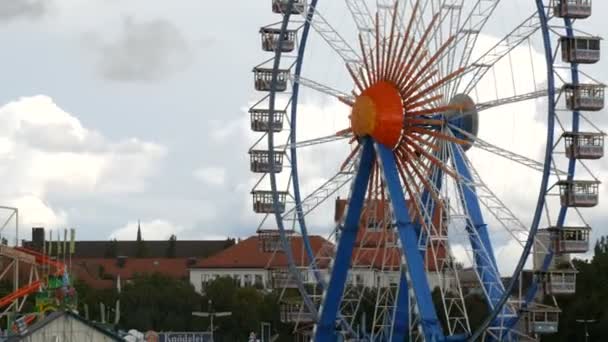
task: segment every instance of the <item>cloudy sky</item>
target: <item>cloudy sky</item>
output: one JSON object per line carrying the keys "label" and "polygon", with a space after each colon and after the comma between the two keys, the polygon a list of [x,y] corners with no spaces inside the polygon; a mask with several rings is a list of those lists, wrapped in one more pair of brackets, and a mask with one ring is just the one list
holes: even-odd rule
{"label": "cloudy sky", "polygon": [[[0,170],[0,204],[20,207],[23,234],[28,237],[32,224],[53,228],[76,227],[80,239],[134,238],[138,218],[142,221],[145,239],[164,239],[174,232],[180,239],[246,236],[255,231],[259,218],[251,213],[249,193],[253,180],[249,172],[247,152],[254,138],[248,133],[246,108],[258,97],[252,90],[251,68],[267,57],[260,49],[258,28],[279,19],[270,12],[270,1],[228,1],[58,0],[11,0],[0,3],[0,40],[3,46],[0,69],[4,86],[0,88]],[[533,103],[519,109],[505,122],[531,139],[521,139],[513,133],[501,134],[504,121],[482,119],[481,136],[497,144],[537,158],[542,148],[534,138],[543,127]],[[479,154],[480,172],[489,174],[488,184],[514,204],[516,211],[531,214],[529,203],[535,194],[506,163],[499,178],[492,169],[496,164],[486,155]],[[314,137],[343,128],[344,118],[336,119],[335,113],[347,113],[341,105],[313,96],[304,96],[302,113],[309,113],[310,120],[300,137]],[[322,182],[335,167],[334,163],[324,167],[314,151],[302,158],[307,162],[303,187],[309,189]],[[597,235],[608,233],[602,215],[608,207],[603,205],[588,213]],[[608,36],[608,28],[597,16],[581,24],[587,32]],[[320,75],[328,75],[333,65],[323,61],[323,55],[308,65]],[[608,69],[598,65],[585,68],[598,80],[608,84]],[[333,217],[330,206],[312,221],[319,227],[331,224]],[[608,12],[608,3],[594,2],[595,13]],[[481,40],[489,45],[496,41],[498,34],[489,33]],[[606,129],[606,112],[592,114]],[[608,170],[605,160],[594,165],[594,171]],[[528,9],[530,1],[514,1],[517,6]],[[604,203],[608,203],[607,186],[601,188]],[[340,28],[348,22],[342,17],[336,25]],[[525,119],[516,116],[525,110],[529,111]],[[542,58],[539,51],[532,51],[533,58]]]}

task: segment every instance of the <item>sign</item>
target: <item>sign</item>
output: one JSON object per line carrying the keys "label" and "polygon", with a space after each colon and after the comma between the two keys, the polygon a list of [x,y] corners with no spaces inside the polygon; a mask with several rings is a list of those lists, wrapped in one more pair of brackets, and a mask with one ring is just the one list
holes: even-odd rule
{"label": "sign", "polygon": [[159,337],[158,342],[213,342],[213,338],[211,332],[168,332],[166,333],[159,333]]}

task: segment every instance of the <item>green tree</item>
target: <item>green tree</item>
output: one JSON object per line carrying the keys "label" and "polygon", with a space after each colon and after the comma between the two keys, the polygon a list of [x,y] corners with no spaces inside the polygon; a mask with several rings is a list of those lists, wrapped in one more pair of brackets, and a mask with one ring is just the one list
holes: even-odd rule
{"label": "green tree", "polygon": [[194,330],[192,312],[200,310],[201,297],[187,280],[179,280],[160,274],[136,276],[131,282],[124,287],[120,295],[121,305],[123,309],[121,316],[120,325],[126,328],[132,328],[142,331],[150,330],[163,331],[185,331]]}

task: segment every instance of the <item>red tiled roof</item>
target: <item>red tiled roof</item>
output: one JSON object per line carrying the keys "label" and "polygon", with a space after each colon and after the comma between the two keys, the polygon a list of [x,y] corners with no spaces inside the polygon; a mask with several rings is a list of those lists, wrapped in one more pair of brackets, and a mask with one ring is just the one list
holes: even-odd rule
{"label": "red tiled roof", "polygon": [[[256,235],[248,238],[208,258],[202,260],[192,268],[267,268],[271,269],[276,268],[284,268],[288,266],[286,254],[280,251],[276,252],[270,252],[262,251],[260,247],[260,237]],[[307,266],[309,262],[304,249],[303,239],[299,236],[293,236],[291,239],[291,249],[294,255],[295,261],[298,266]],[[309,236],[312,249],[314,255],[318,255],[324,245],[331,242],[319,236]]]}
{"label": "red tiled roof", "polygon": [[[119,267],[117,259],[101,258],[73,258],[71,271],[74,276],[91,286],[97,288],[105,288],[112,287],[117,276],[120,275],[121,280],[126,280],[131,279],[137,274],[149,274],[158,273],[175,278],[185,278],[188,274],[188,263],[189,258],[127,258],[123,267]],[[103,266],[103,273],[109,276],[110,280],[101,276],[100,271]]]}

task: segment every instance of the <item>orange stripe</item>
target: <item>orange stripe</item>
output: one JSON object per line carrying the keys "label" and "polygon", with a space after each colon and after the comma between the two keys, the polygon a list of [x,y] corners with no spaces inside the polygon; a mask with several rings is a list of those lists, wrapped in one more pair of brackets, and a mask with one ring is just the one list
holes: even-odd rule
{"label": "orange stripe", "polygon": [[446,82],[462,73],[464,71],[464,67],[459,69],[449,74],[434,84],[418,93],[417,95],[411,98],[408,98],[407,101],[410,102],[416,101],[432,91],[438,88]]}
{"label": "orange stripe", "polygon": [[408,103],[404,106],[404,110],[406,111],[427,105],[431,103],[439,100],[443,98],[443,94],[440,94],[414,103]]}
{"label": "orange stripe", "polygon": [[412,91],[412,87],[416,84],[416,82],[433,64],[440,56],[447,47],[452,43],[456,36],[452,36],[447,40],[427,62],[420,70],[418,73],[409,80],[407,84],[403,85],[405,88],[408,95]]}

